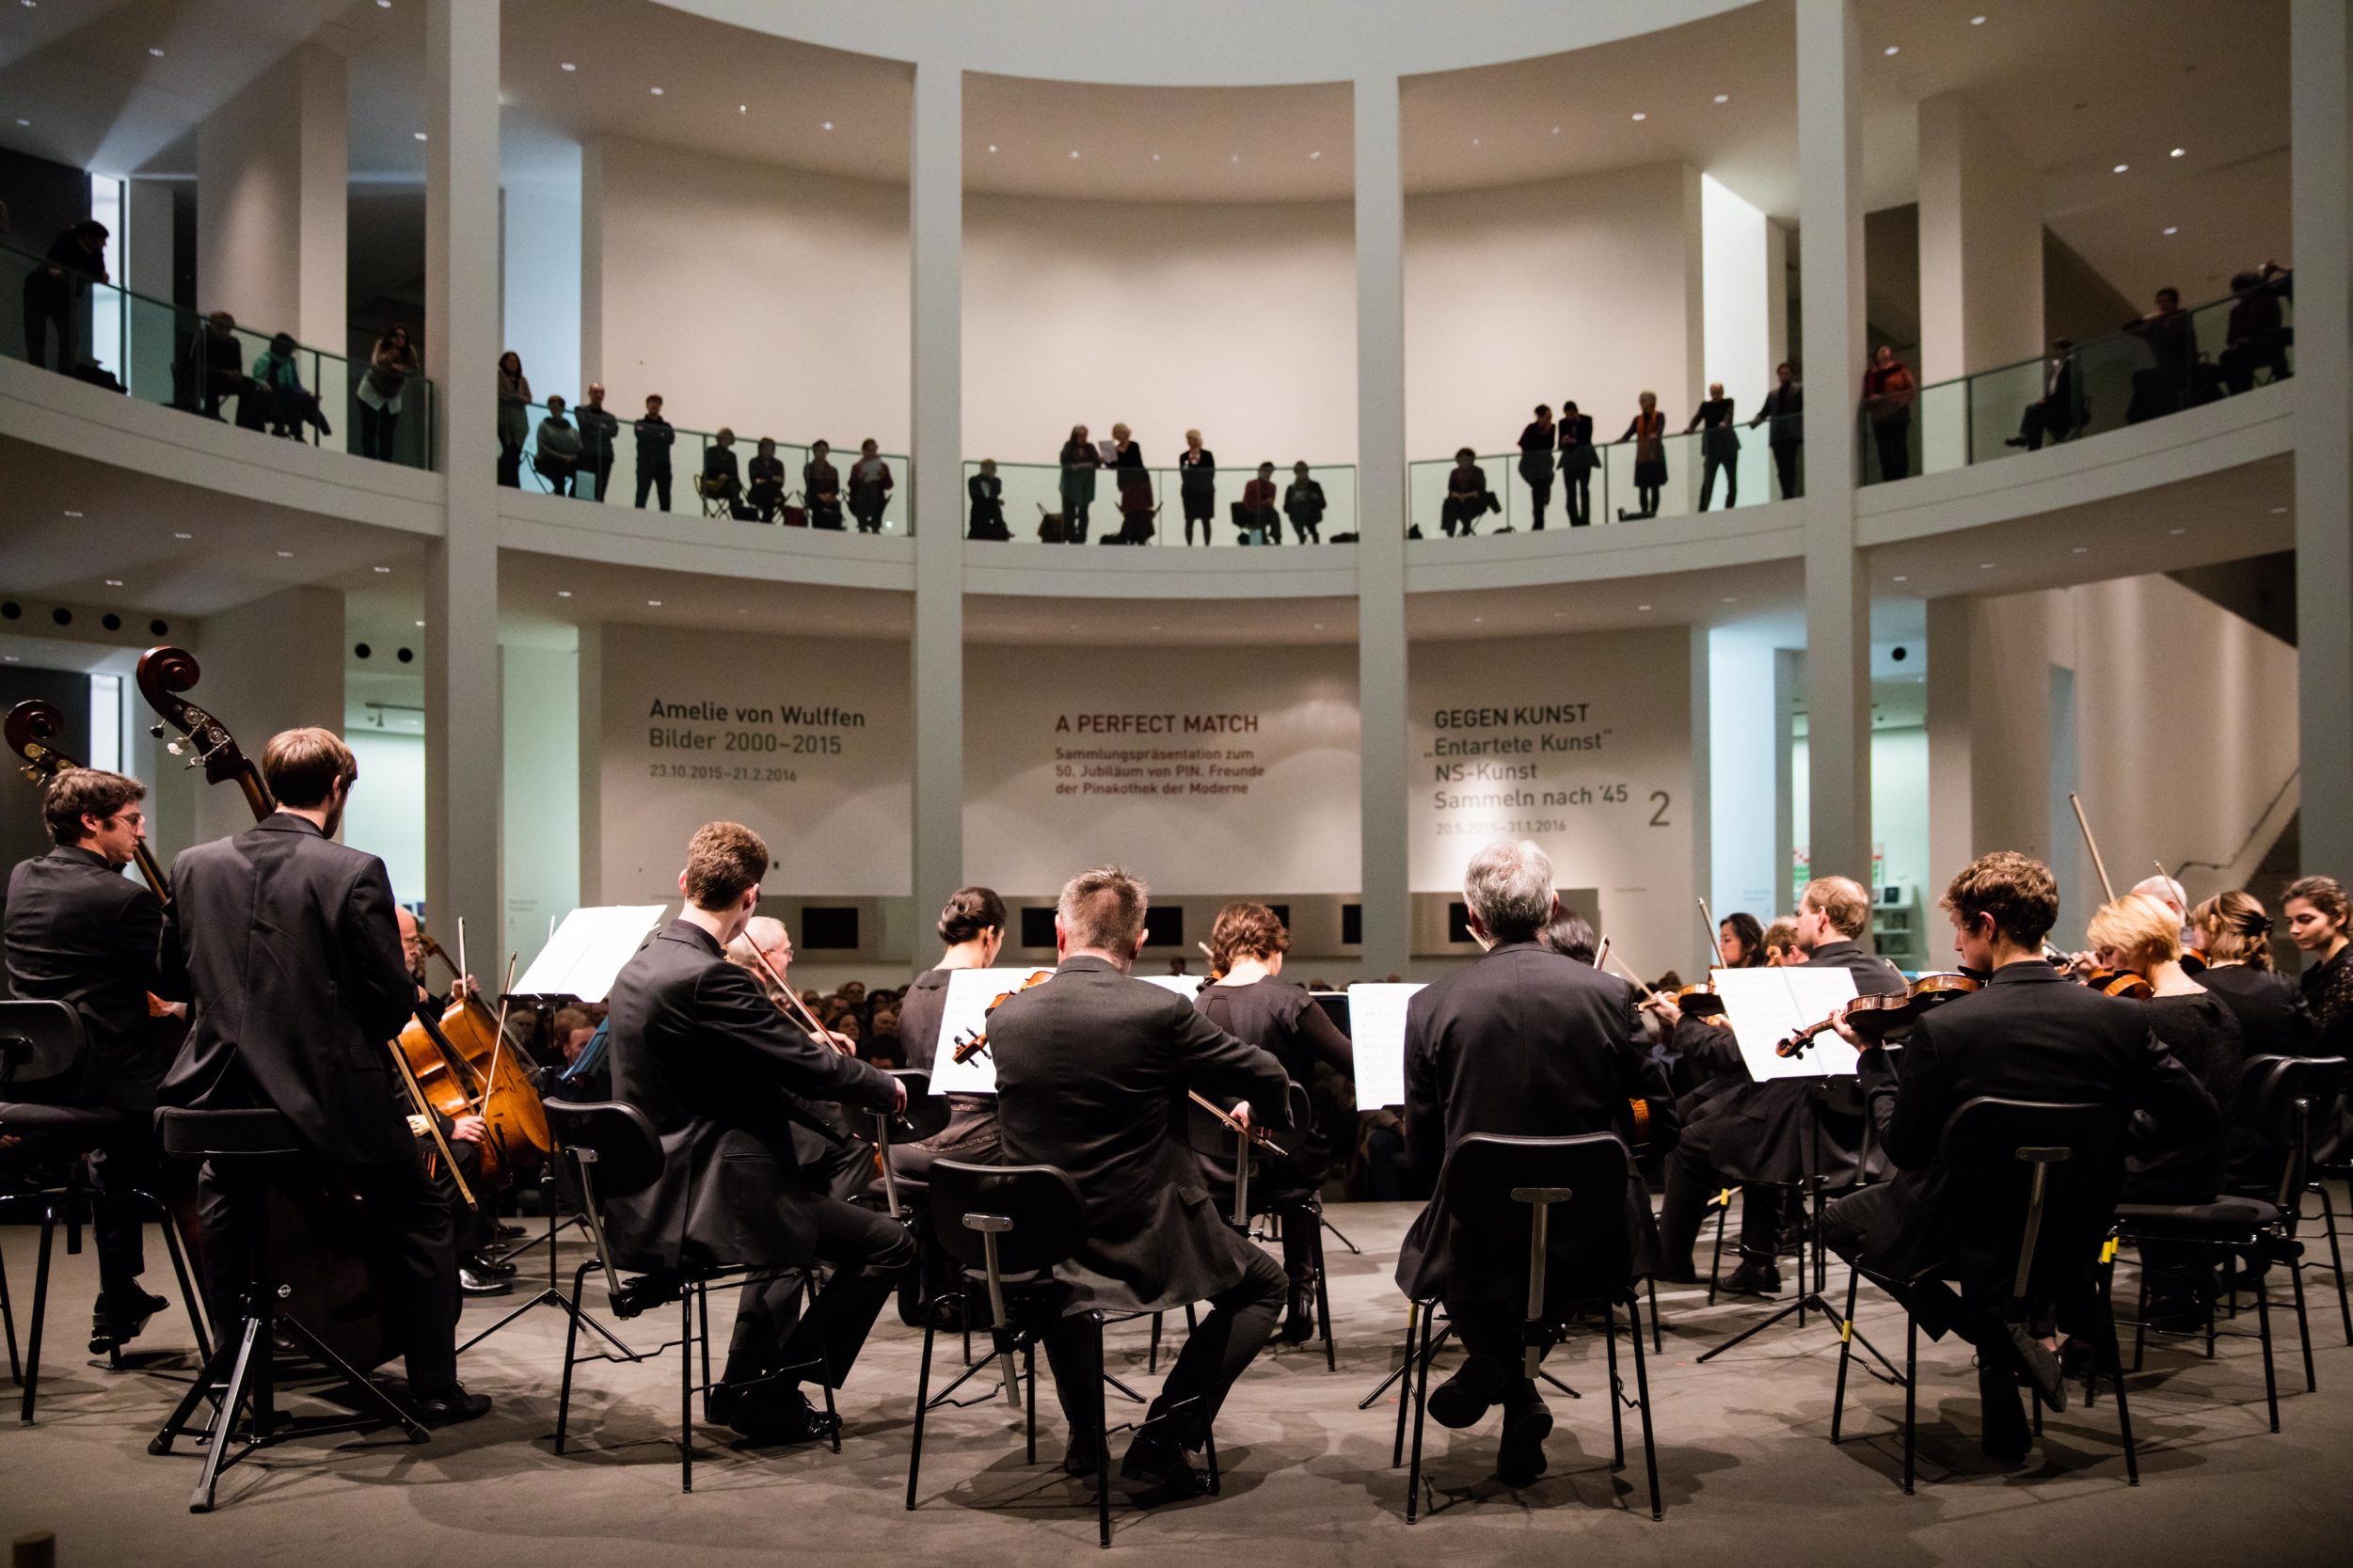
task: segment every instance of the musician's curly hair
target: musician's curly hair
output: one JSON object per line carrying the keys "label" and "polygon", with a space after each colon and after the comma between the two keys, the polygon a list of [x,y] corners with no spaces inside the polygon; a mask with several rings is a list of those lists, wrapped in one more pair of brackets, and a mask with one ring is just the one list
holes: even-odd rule
{"label": "musician's curly hair", "polygon": [[1270,907],[1258,902],[1239,901],[1226,905],[1216,917],[1209,941],[1213,964],[1219,974],[1230,974],[1235,962],[1244,959],[1264,960],[1288,950],[1291,939],[1283,922]]}
{"label": "musician's curly hair", "polygon": [[57,772],[45,788],[42,804],[45,824],[53,842],[60,846],[78,846],[86,836],[82,819],[87,816],[108,820],[146,796],[145,786],[135,780],[115,772],[88,768],[67,768]]}
{"label": "musician's curly hair", "polygon": [[2018,851],[2001,850],[1980,856],[1953,878],[1940,901],[1943,908],[1958,915],[1963,923],[1973,922],[1979,914],[1990,916],[2000,934],[2016,945],[2030,946],[2041,942],[2055,923],[2060,898],[2056,879],[2046,865]]}
{"label": "musician's curly hair", "polygon": [[684,876],[684,895],[693,905],[707,911],[727,909],[762,879],[771,863],[765,842],[751,829],[736,822],[719,821],[707,824],[696,832],[690,843]]}

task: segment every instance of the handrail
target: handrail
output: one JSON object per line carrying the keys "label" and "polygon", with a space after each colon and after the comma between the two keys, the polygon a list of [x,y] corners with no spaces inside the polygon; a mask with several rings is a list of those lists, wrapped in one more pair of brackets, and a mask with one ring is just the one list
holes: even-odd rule
{"label": "handrail", "polygon": [[2237,863],[2255,845],[2257,836],[2291,790],[2297,787],[2300,777],[2300,765],[2294,768],[2259,813],[2230,861],[2218,863],[2190,859],[2185,861],[2170,873],[2178,881],[2182,873],[2192,868],[2225,870]]}
{"label": "handrail", "polygon": [[[1934,388],[1948,388],[1979,379],[2045,365],[2055,356],[2047,350],[2038,355],[1929,383],[1920,383],[1916,390],[1922,395]],[[2230,293],[2180,309],[2179,315],[2193,319],[2205,312],[2227,306],[2271,289],[2271,279],[2252,289]],[[2093,338],[2074,341],[2067,352],[2071,355],[2083,355],[2121,345],[2137,335],[2131,328],[2125,327]],[[2293,268],[2277,276],[2281,278],[2293,279]],[[1905,351],[1897,350],[1899,360]]]}

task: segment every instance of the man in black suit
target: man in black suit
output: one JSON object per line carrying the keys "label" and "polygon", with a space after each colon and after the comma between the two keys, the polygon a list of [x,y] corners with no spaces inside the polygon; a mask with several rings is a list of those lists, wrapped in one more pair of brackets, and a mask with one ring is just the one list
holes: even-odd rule
{"label": "man in black suit", "polygon": [[43,815],[55,849],[16,865],[9,879],[5,937],[10,983],[18,998],[69,1002],[81,1017],[89,1053],[71,1104],[119,1113],[125,1126],[103,1144],[93,1163],[101,1194],[94,1227],[101,1283],[92,1316],[92,1354],[127,1345],[168,1301],[144,1291],[143,1216],[126,1198],[130,1191],[154,1192],[161,1174],[152,1126],[157,1086],[171,1060],[176,1035],[149,1009],[164,907],[146,884],[120,875],[144,837],[143,784],[123,775],[87,768],[58,772],[44,791]]}
{"label": "man in black suit", "polygon": [[1750,423],[1751,428],[1770,420],[1769,446],[1774,464],[1783,500],[1798,499],[1802,489],[1800,465],[1804,436],[1802,384],[1795,379],[1792,366],[1786,361],[1776,368],[1776,385],[1766,396]]}
{"label": "man in black suit", "polygon": [[[1118,867],[1101,867],[1073,878],[1061,892],[1055,921],[1060,963],[1052,980],[1011,997],[993,1013],[988,1033],[996,1066],[1004,1164],[1051,1164],[1072,1176],[1086,1202],[1087,1243],[1056,1273],[1071,1293],[1066,1310],[1158,1311],[1206,1300],[1212,1308],[1185,1342],[1121,1465],[1121,1475],[1167,1497],[1200,1495],[1207,1481],[1191,1463],[1231,1386],[1272,1335],[1286,1297],[1286,1277],[1279,1260],[1233,1232],[1217,1211],[1181,1133],[1187,1088],[1235,1108],[1236,1118],[1280,1130],[1287,1117],[1288,1076],[1273,1054],[1227,1035],[1176,993],[1129,977],[1145,938],[1146,884]],[[1072,1435],[1065,1470],[1091,1476],[1102,1436],[1093,1427],[1099,1368],[1090,1342],[1069,1316],[1048,1341],[1049,1357]]]}
{"label": "man in black suit", "polygon": [[[1919,1323],[1934,1338],[1955,1330],[1978,1347],[1986,1453],[2015,1464],[2031,1441],[2016,1382],[2022,1369],[2052,1398],[2059,1387],[2059,1366],[2047,1344],[2000,1323],[1982,1302],[1979,1286],[2004,1291],[2012,1259],[1968,1259],[1959,1221],[1970,1196],[1954,1191],[1938,1157],[1945,1125],[1961,1105],[1979,1096],[2100,1104],[2148,1114],[2155,1142],[2177,1143],[2212,1134],[2219,1115],[2202,1085],[2152,1033],[2143,1008],[2074,983],[2041,958],[2041,942],[2057,917],[2058,885],[2046,866],[2012,850],[1981,856],[1953,879],[1944,895],[1963,968],[1992,976],[1984,988],[1925,1015],[1911,1030],[1900,1078],[1885,1053],[1842,1025],[1839,1031],[1862,1053],[1859,1069],[1876,1132],[1897,1172],[1892,1179],[1839,1198],[1825,1213],[1825,1243],[1841,1256],[1878,1274],[1900,1276],[1944,1261],[1963,1270],[1961,1295],[1938,1279],[1900,1292]],[[2113,1172],[2100,1173],[2113,1193],[2123,1181],[2121,1156]]]}
{"label": "man in black suit", "polygon": [[[1649,1057],[1627,982],[1542,946],[1537,938],[1558,912],[1550,859],[1534,843],[1500,841],[1477,852],[1464,875],[1470,927],[1487,953],[1479,961],[1418,992],[1408,1005],[1405,1041],[1406,1137],[1413,1167],[1436,1175],[1455,1145],[1470,1134],[1559,1135],[1630,1131],[1630,1101],[1650,1100],[1654,1136],[1672,1138],[1676,1126],[1663,1070]],[[1440,1199],[1418,1215],[1402,1246],[1394,1278],[1411,1299],[1440,1296],[1468,1354],[1461,1370],[1430,1396],[1429,1412],[1446,1427],[1470,1427],[1500,1401],[1505,1410],[1497,1475],[1521,1485],[1541,1475],[1551,1419],[1534,1383],[1519,1370],[1527,1275],[1524,1254],[1501,1258],[1469,1246]],[[1647,1200],[1638,1175],[1628,1185],[1627,1209],[1640,1271],[1652,1249]]]}
{"label": "man in black suit", "polygon": [[[1709,1099],[1705,1117],[1695,1117],[1667,1165],[1661,1225],[1665,1251],[1662,1277],[1681,1283],[1696,1282],[1693,1249],[1708,1198],[1729,1180],[1742,1181],[1741,1263],[1722,1288],[1734,1295],[1772,1295],[1781,1287],[1776,1262],[1782,1202],[1774,1184],[1798,1183],[1813,1173],[1842,1186],[1857,1165],[1861,1120],[1832,1114],[1812,1101],[1820,1081],[1803,1077],[1751,1084],[1727,1030],[1718,1043],[1720,1069],[1741,1079],[1739,1085]],[[1797,944],[1808,967],[1839,967],[1852,973],[1857,994],[1901,992],[1906,983],[1895,966],[1863,950],[1871,907],[1867,890],[1850,878],[1816,878],[1802,893],[1796,916]]]}
{"label": "man in black suit", "polygon": [[[409,1018],[414,997],[383,862],[333,840],[358,769],[350,751],[331,731],[311,727],[279,733],[265,747],[261,769],[279,809],[246,832],[185,850],[174,864],[159,950],[160,991],[191,999],[190,1031],[160,1090],[164,1103],[202,1110],[276,1108],[309,1150],[362,1196],[378,1280],[402,1325],[415,1416],[429,1426],[476,1418],[491,1404],[458,1383],[455,1359],[456,1267],[451,1214],[433,1186],[398,1103],[389,1046]],[[206,1167],[199,1182],[215,1259],[239,1258],[246,1227],[262,1222]]]}
{"label": "man in black suit", "polygon": [[[833,1431],[798,1387],[810,1363],[824,1386],[840,1387],[914,1244],[900,1223],[830,1196],[803,1172],[819,1162],[835,1136],[806,1101],[824,1099],[894,1114],[905,1104],[899,1082],[794,1027],[746,970],[725,960],[724,950],[753,918],[770,860],[764,841],[739,823],[711,822],[695,832],[678,882],[684,901],[678,919],[646,942],[618,974],[608,1000],[613,1098],[644,1113],[660,1137],[665,1168],[652,1186],[611,1204],[612,1227],[631,1268],[658,1272],[724,1262],[783,1273],[745,1285],[722,1381],[709,1399],[710,1415],[757,1442],[800,1442]],[[806,1320],[799,1312],[805,1270],[820,1260],[834,1270]]]}

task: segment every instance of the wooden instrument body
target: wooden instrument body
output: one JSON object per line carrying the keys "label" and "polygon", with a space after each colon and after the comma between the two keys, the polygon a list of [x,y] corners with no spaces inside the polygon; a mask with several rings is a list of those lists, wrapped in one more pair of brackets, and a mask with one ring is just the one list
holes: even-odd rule
{"label": "wooden instrument body", "polygon": [[1968,974],[1942,972],[1921,975],[1900,992],[1860,994],[1827,1018],[1794,1034],[1774,1047],[1777,1054],[1786,1058],[1801,1055],[1818,1036],[1843,1022],[1855,1033],[1876,1044],[1910,1027],[1933,1007],[1979,990],[1982,982]]}
{"label": "wooden instrument body", "polygon": [[531,1076],[535,1067],[523,1049],[511,1040],[498,1050],[497,1020],[478,999],[462,996],[452,1003],[437,1024],[419,1018],[404,1028],[398,1042],[432,1109],[450,1119],[477,1115],[485,1122],[488,1134],[480,1145],[484,1185],[495,1189],[508,1185],[518,1171],[534,1168],[554,1147],[543,1102]]}

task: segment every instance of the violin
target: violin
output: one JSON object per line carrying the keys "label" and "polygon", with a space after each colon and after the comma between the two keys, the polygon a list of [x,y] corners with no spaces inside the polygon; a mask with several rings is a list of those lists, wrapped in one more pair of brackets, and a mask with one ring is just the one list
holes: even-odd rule
{"label": "violin", "polygon": [[1657,1008],[1671,1002],[1685,1016],[1727,1025],[1729,1021],[1723,1002],[1712,983],[1704,982],[1682,986],[1669,998],[1654,991],[1641,1006]]}
{"label": "violin", "polygon": [[993,998],[984,1010],[984,1028],[977,1030],[968,1030],[951,1043],[951,1057],[956,1064],[962,1065],[988,1052],[989,1042],[985,1028],[985,1018],[1013,996],[1051,979],[1056,972],[1052,970],[1041,970],[1032,973],[1016,987]]}
{"label": "violin", "polygon": [[[67,728],[64,714],[53,705],[41,699],[28,699],[14,705],[5,720],[6,741],[21,759],[24,777],[43,790],[57,774],[87,766],[51,744]],[[160,900],[169,901],[168,887],[161,869],[143,839],[134,844],[134,861],[142,879]]]}
{"label": "violin", "polygon": [[1982,981],[1959,972],[1924,974],[1900,992],[1863,994],[1839,1006],[1828,1018],[1801,1029],[1774,1046],[1777,1057],[1797,1058],[1822,1032],[1834,1029],[1842,1022],[1854,1032],[1875,1042],[1906,1029],[1936,1006],[1980,989]]}

